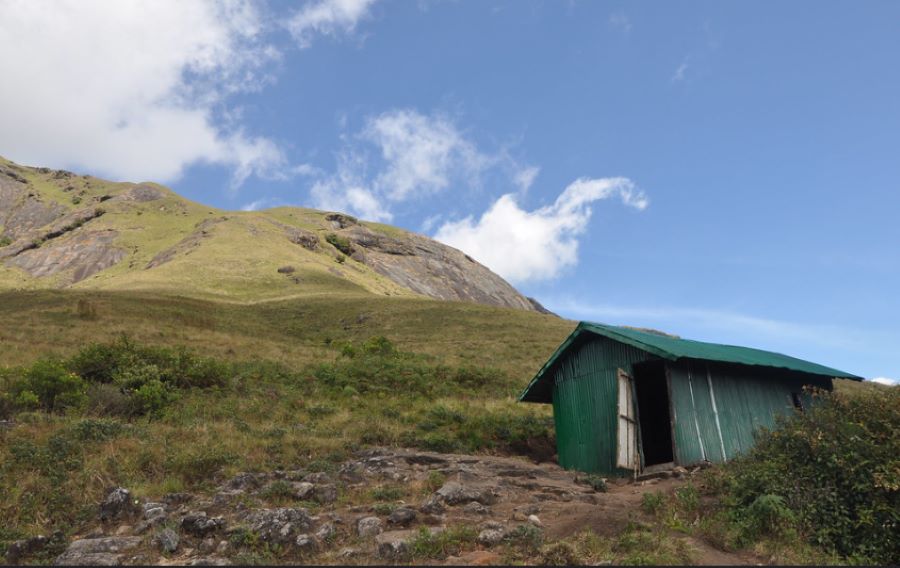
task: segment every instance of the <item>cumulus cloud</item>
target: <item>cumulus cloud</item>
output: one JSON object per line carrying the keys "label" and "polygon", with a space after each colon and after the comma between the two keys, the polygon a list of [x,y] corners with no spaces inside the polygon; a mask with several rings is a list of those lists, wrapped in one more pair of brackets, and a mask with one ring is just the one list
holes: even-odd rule
{"label": "cumulus cloud", "polygon": [[540,172],[540,168],[535,166],[527,166],[525,167],[518,168],[514,175],[514,183],[518,186],[520,191],[524,193],[531,187]]}
{"label": "cumulus cloud", "polygon": [[474,144],[467,139],[450,119],[440,114],[426,115],[411,109],[402,109],[385,112],[368,119],[360,132],[348,138],[347,146],[338,154],[338,163],[335,174],[317,180],[310,193],[317,208],[344,210],[372,220],[389,221],[393,217],[390,211],[390,204],[422,198],[445,190],[454,183],[461,183],[471,187],[478,185],[481,172],[494,162],[492,158],[479,152]]}
{"label": "cumulus cloud", "polygon": [[343,33],[352,33],[355,29],[358,22],[369,14],[369,9],[376,0],[318,0],[306,4],[288,20],[287,27],[293,37],[301,48],[306,48],[310,46],[314,37],[318,35],[334,36]]}
{"label": "cumulus cloud", "polygon": [[199,161],[232,167],[236,186],[252,174],[274,179],[286,174],[287,160],[274,141],[246,133],[237,125],[215,120],[214,112],[230,94],[258,89],[272,79],[266,68],[281,55],[264,40],[262,17],[256,4],[242,0],[217,1],[65,0],[11,0],[0,3],[0,58],[4,88],[0,89],[0,149],[11,158],[25,163],[63,167],[81,167],[119,179],[170,181],[179,177],[188,165]]}
{"label": "cumulus cloud", "polygon": [[599,200],[618,197],[627,205],[642,211],[648,204],[648,199],[629,179],[620,177],[595,179],[581,178],[569,185],[552,204],[532,211],[525,211],[517,202],[514,194],[506,194],[497,199],[479,219],[468,217],[458,221],[444,223],[435,234],[436,239],[466,252],[505,278],[515,283],[550,279],[558,276],[563,269],[577,264],[579,237],[585,230],[592,214],[591,204]]}
{"label": "cumulus cloud", "polygon": [[352,213],[367,220],[389,222],[394,217],[385,206],[384,201],[369,185],[364,175],[366,163],[364,156],[347,149],[340,156],[337,170],[334,174],[320,178],[313,185],[310,192],[315,208]]}
{"label": "cumulus cloud", "polygon": [[404,200],[414,195],[419,196],[437,192],[447,188],[453,176],[465,176],[470,183],[476,183],[478,174],[488,165],[490,159],[478,152],[472,143],[465,139],[451,120],[440,115],[427,116],[410,109],[388,111],[369,121],[360,136],[377,146],[386,165],[385,170],[374,180],[379,192],[396,201]]}
{"label": "cumulus cloud", "polygon": [[885,385],[891,386],[895,386],[900,385],[900,380],[884,377],[877,377],[869,380],[873,382]]}

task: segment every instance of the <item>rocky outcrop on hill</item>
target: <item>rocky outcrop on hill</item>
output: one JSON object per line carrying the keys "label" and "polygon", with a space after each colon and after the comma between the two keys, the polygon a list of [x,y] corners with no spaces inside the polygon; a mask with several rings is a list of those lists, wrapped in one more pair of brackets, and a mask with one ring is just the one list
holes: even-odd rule
{"label": "rocky outcrop on hill", "polygon": [[529,310],[537,310],[531,302],[503,279],[467,255],[458,250],[423,236],[412,233],[404,233],[401,238],[379,233],[363,225],[347,221],[347,216],[341,216],[340,221],[331,221],[338,229],[337,234],[346,237],[351,243],[353,250],[351,258],[366,265],[400,285],[423,295],[444,300],[457,300]]}

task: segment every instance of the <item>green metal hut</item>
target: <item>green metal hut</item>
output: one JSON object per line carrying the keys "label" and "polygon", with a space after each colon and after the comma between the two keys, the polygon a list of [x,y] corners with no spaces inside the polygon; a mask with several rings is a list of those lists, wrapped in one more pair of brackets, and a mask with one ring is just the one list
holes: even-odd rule
{"label": "green metal hut", "polygon": [[774,426],[775,416],[808,406],[813,400],[803,386],[832,390],[832,378],[863,379],[849,373],[780,354],[750,348],[693,341],[651,331],[581,322],[548,360],[518,398],[522,402],[553,403],[559,462],[564,468],[615,476],[631,475],[678,465],[686,466],[707,462],[725,462],[753,445],[755,429]]}

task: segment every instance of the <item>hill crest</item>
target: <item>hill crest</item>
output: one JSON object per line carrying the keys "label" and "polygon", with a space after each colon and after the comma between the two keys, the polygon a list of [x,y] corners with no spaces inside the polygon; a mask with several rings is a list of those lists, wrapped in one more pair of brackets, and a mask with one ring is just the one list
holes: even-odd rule
{"label": "hill crest", "polygon": [[250,212],[221,210],[190,201],[156,183],[112,182],[63,170],[28,167],[0,158],[0,290],[58,288],[159,291],[183,295],[245,301],[259,301],[320,294],[367,293],[388,296],[423,296],[443,300],[462,301],[534,311],[545,311],[536,301],[525,297],[507,282],[464,253],[425,236],[387,225],[362,221],[341,213],[289,207]]}

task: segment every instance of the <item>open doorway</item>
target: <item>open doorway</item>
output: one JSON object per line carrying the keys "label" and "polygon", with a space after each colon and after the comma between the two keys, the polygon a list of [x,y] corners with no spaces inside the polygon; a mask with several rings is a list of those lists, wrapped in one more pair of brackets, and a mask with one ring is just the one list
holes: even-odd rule
{"label": "open doorway", "polygon": [[645,468],[656,465],[674,462],[668,386],[666,375],[665,364],[662,360],[656,360],[633,365],[641,445]]}

